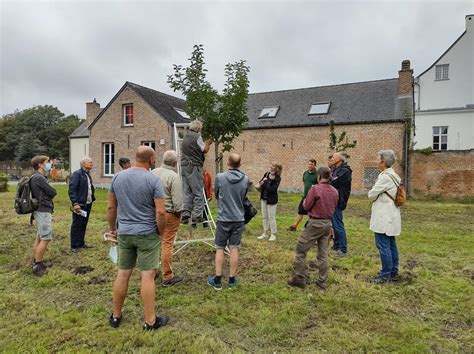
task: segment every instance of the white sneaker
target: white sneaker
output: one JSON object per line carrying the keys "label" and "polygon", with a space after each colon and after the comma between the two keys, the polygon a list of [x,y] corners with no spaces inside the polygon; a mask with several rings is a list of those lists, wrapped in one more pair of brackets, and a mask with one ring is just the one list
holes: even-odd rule
{"label": "white sneaker", "polygon": [[268,236],[265,234],[263,234],[259,236],[258,235],[257,239],[262,240],[266,239]]}
{"label": "white sneaker", "polygon": [[276,241],[276,236],[272,234],[271,234],[269,238],[269,241]]}

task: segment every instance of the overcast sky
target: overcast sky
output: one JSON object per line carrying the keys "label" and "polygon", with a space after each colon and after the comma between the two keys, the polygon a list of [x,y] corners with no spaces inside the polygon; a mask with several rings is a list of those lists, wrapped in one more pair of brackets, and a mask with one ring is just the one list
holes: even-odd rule
{"label": "overcast sky", "polygon": [[164,92],[174,94],[166,82],[174,64],[186,64],[194,44],[204,44],[209,81],[220,90],[224,82],[223,71],[226,63],[244,59],[250,67],[250,92],[259,92],[381,79],[397,77],[402,59],[409,59],[417,75],[433,63],[465,30],[465,15],[474,13],[473,1],[375,1],[371,2],[353,1],[214,1],[172,1],[10,1],[0,0],[1,62],[0,115],[38,105],[50,104],[56,106],[66,114],[85,116],[85,103],[95,98],[104,107],[126,80]]}

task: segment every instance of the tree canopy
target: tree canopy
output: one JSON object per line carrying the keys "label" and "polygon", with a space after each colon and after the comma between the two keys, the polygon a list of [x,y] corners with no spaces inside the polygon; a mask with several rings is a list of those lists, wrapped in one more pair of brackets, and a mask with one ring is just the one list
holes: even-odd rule
{"label": "tree canopy", "polygon": [[[206,78],[207,70],[204,66],[204,45],[194,45],[189,66],[185,68],[180,65],[173,65],[174,73],[168,76],[168,82],[173,90],[181,92],[186,97],[186,111],[191,119],[200,119],[203,123],[203,138],[212,138],[215,144],[216,159],[224,152],[233,149],[232,142],[241,132],[248,120],[247,113],[247,101],[249,82],[248,78],[249,68],[244,60],[226,64],[224,73],[226,80],[222,94],[213,88]],[[218,151],[221,145],[223,150]]]}
{"label": "tree canopy", "polygon": [[69,161],[69,142],[68,137],[81,123],[80,119],[75,115],[66,116],[56,107],[49,105],[35,106],[27,109],[2,116],[0,120],[0,160],[14,160],[18,161],[29,160],[34,156],[40,154],[44,154],[52,158],[56,158]]}

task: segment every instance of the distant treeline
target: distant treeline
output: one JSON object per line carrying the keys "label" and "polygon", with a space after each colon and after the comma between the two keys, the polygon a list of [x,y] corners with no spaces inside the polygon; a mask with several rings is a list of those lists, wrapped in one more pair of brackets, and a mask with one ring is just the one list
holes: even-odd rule
{"label": "distant treeline", "polygon": [[3,115],[0,119],[0,161],[12,160],[19,161],[23,161],[31,159],[35,155],[42,154],[68,162],[69,158],[69,143],[68,136],[82,123],[77,115],[72,115],[66,116],[56,107],[48,105],[43,106],[36,106],[9,114]]}

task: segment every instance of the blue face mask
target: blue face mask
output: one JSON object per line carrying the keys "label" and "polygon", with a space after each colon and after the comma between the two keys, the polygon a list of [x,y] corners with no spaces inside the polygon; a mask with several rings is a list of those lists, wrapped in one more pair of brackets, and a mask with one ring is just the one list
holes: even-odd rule
{"label": "blue face mask", "polygon": [[47,172],[51,170],[52,167],[51,162],[50,164],[49,162],[45,164],[45,171],[47,171]]}

